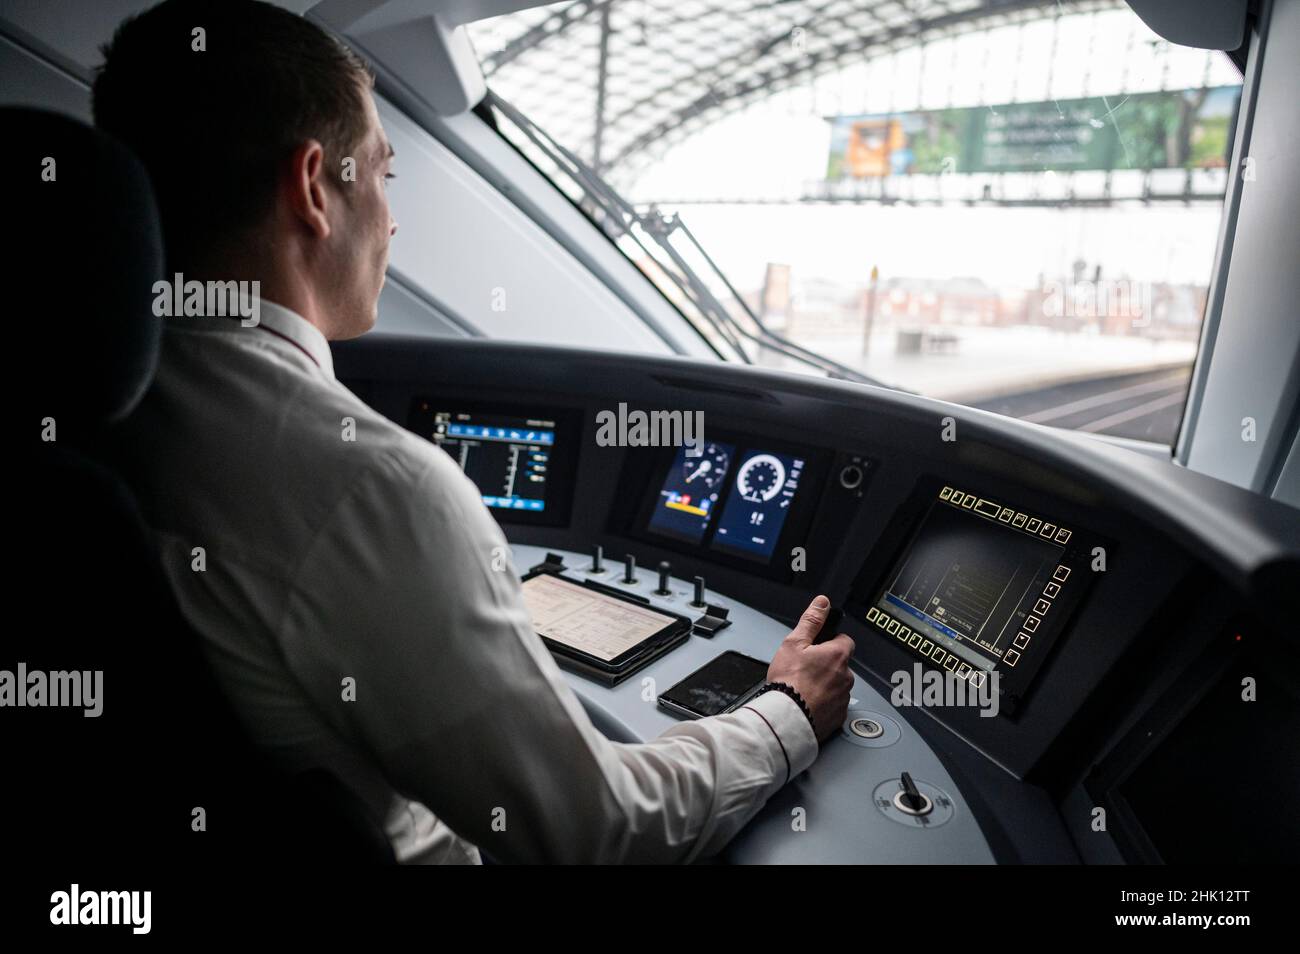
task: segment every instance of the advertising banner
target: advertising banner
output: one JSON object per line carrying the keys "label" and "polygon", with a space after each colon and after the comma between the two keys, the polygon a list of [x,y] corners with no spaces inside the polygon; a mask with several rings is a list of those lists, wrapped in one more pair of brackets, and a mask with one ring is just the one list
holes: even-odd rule
{"label": "advertising banner", "polygon": [[1228,86],[1197,89],[874,115],[830,117],[832,130],[827,179],[831,181],[915,174],[978,173],[1223,167],[1228,159],[1230,129],[1241,87]]}

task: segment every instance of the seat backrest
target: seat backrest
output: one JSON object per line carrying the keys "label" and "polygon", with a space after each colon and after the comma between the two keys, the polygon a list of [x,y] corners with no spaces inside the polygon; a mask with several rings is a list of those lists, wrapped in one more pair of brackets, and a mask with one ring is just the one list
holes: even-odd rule
{"label": "seat backrest", "polygon": [[[157,366],[163,321],[152,313],[153,287],[164,275],[163,244],[153,192],[143,166],[123,145],[78,121],[41,110],[2,108],[0,134],[7,145],[0,160],[13,201],[7,223],[17,243],[6,258],[6,293],[12,300],[10,365],[5,378],[20,455],[12,466],[10,549],[17,565],[12,581],[19,621],[0,641],[0,668],[29,705],[0,708],[7,761],[19,769],[0,790],[9,849],[77,860],[101,860],[118,852],[185,865],[241,857],[391,861],[389,842],[355,797],[335,781],[284,779],[262,762],[215,683],[196,634],[179,615],[132,493],[97,452],[145,392]],[[62,699],[79,687],[81,706],[51,707],[56,688]]]}

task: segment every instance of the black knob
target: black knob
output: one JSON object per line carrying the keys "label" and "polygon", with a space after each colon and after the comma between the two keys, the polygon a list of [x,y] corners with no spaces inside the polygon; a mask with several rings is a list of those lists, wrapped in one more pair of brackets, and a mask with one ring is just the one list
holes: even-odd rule
{"label": "black knob", "polygon": [[694,576],[694,598],[690,605],[697,608],[703,608],[706,604],[704,599],[705,591],[705,578],[701,576]]}
{"label": "black knob", "polygon": [[588,573],[597,574],[603,572],[603,548],[599,544],[592,547],[592,561]]}
{"label": "black knob", "polygon": [[906,810],[916,814],[923,813],[926,809],[929,800],[919,790],[908,772],[903,772],[900,779],[902,790],[899,796],[900,805]]}
{"label": "black knob", "polygon": [[637,582],[636,571],[636,560],[635,556],[631,554],[626,554],[624,560],[624,567],[625,569],[624,576],[621,582],[625,584],[634,584]]}
{"label": "black knob", "polygon": [[654,591],[656,595],[665,596],[671,593],[669,588],[671,565],[666,561],[661,561],[658,566],[658,589]]}

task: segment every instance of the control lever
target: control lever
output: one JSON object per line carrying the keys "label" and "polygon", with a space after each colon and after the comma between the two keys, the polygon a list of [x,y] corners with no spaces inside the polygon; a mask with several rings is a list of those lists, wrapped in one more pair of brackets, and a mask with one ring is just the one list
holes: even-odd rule
{"label": "control lever", "polygon": [[814,645],[823,643],[832,639],[837,635],[845,613],[842,608],[833,606],[828,610],[826,619],[821,629],[813,641]]}
{"label": "control lever", "polygon": [[658,566],[658,589],[654,590],[655,595],[666,596],[671,595],[671,591],[669,587],[671,566],[668,561],[661,561]]}
{"label": "control lever", "polygon": [[626,554],[624,560],[624,576],[621,582],[629,585],[637,583],[636,570],[636,557],[632,554]]}
{"label": "control lever", "polygon": [[600,545],[594,545],[592,549],[592,561],[588,573],[593,574],[598,574],[603,572],[603,547]]}
{"label": "control lever", "polygon": [[705,593],[705,578],[701,576],[694,576],[694,597],[690,604],[694,608],[704,608],[706,604],[704,597]]}
{"label": "control lever", "polygon": [[901,773],[900,781],[902,789],[895,797],[895,803],[902,810],[913,815],[920,815],[927,814],[933,807],[929,798],[919,791],[909,773],[905,771]]}

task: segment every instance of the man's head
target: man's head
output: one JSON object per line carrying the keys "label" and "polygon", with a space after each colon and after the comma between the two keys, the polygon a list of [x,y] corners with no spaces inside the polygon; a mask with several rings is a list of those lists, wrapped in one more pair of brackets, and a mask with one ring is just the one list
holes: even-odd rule
{"label": "man's head", "polygon": [[92,91],[95,123],[133,148],[149,170],[160,205],[170,267],[191,277],[261,279],[263,295],[302,312],[331,338],[353,337],[372,326],[394,230],[384,190],[392,153],[374,105],[371,74],[357,56],[310,21],[256,0],[168,0],[121,25],[108,45]]}

